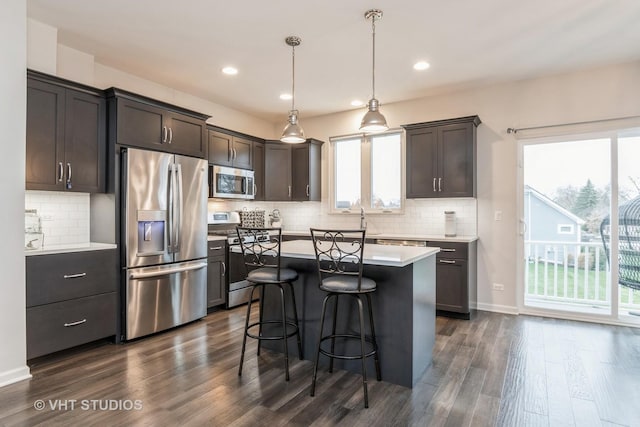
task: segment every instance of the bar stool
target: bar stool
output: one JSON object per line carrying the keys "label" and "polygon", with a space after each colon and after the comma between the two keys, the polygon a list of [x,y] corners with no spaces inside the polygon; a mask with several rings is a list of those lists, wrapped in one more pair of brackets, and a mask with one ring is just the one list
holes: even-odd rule
{"label": "bar stool", "polygon": [[[363,276],[363,256],[365,236],[365,230],[338,230],[316,229],[310,228],[311,234],[314,246],[318,270],[320,289],[328,293],[323,301],[319,335],[314,365],[313,376],[310,395],[314,397],[319,357],[321,353],[330,358],[329,372],[333,371],[333,359],[354,360],[360,359],[362,364],[362,376],[364,396],[364,406],[368,409],[368,396],[366,366],[366,358],[373,356],[375,363],[377,381],[381,381],[381,376],[372,310],[371,295],[376,289],[376,282]],[[339,297],[344,295],[352,296],[357,301],[359,320],[359,333],[336,333],[336,326]],[[360,340],[360,354],[351,355],[345,354],[337,354],[335,347],[336,338],[346,341],[351,340]],[[331,334],[323,335],[327,302],[334,297],[332,324]],[[370,337],[365,336],[365,330],[363,310],[363,297],[365,295],[369,316]],[[322,343],[330,340],[330,349],[323,348]],[[366,350],[367,342],[371,348]]]}
{"label": "bar stool", "polygon": [[[282,238],[281,228],[256,228],[236,227],[242,253],[248,272],[247,280],[253,285],[248,303],[240,362],[238,374],[241,377],[245,353],[247,336],[258,340],[257,355],[260,355],[261,340],[282,340],[284,348],[285,372],[285,380],[289,381],[288,339],[296,335],[297,339],[299,358],[302,359],[302,348],[294,290],[292,284],[298,277],[298,273],[291,269],[280,267],[280,250]],[[265,289],[268,285],[279,289],[281,308],[281,319],[264,320],[264,303]],[[260,289],[260,308],[259,321],[249,324],[250,319],[252,303],[256,289]],[[284,285],[288,285],[290,290],[293,309],[293,320],[288,320]],[[279,325],[283,331],[279,333],[273,333],[273,328],[269,328],[269,335],[262,333],[265,325]],[[258,334],[252,333],[250,329],[258,327]]]}

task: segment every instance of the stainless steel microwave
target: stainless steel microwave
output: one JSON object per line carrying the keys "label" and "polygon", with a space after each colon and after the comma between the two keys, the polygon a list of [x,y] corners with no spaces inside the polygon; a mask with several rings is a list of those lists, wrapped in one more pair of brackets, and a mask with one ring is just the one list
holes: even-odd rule
{"label": "stainless steel microwave", "polygon": [[209,198],[255,199],[255,190],[254,171],[215,165],[209,165]]}

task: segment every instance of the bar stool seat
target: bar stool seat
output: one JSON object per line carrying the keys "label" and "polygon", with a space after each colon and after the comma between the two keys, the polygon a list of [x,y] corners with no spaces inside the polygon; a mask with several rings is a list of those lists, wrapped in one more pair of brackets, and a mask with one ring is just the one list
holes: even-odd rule
{"label": "bar stool seat", "polygon": [[[377,380],[381,381],[381,374],[372,309],[371,295],[376,289],[376,282],[369,278],[363,277],[363,259],[365,236],[365,230],[324,230],[310,228],[318,270],[319,288],[327,293],[323,301],[310,395],[314,397],[320,353],[330,358],[329,372],[333,371],[334,359],[347,360],[361,360],[361,367],[365,408],[369,407],[367,381],[366,360],[369,356],[374,358]],[[356,300],[358,311],[358,328],[350,324],[346,325],[347,332],[338,333],[336,329],[338,312],[338,302],[341,296],[347,296]],[[333,311],[331,332],[327,334],[323,333],[328,302],[333,298]],[[350,341],[359,343],[359,352],[349,354],[347,348],[336,350],[336,341],[344,343]],[[367,306],[370,335],[365,334],[364,307],[363,301]],[[325,342],[330,343],[330,348],[322,347]]]}
{"label": "bar stool seat", "polygon": [[267,267],[263,267],[249,272],[247,279],[251,282],[258,283],[283,283],[293,281],[298,278],[298,273],[290,268],[281,268],[278,273],[278,268]]}
{"label": "bar stool seat", "polygon": [[[240,363],[237,375],[241,376],[245,354],[247,337],[258,340],[257,356],[260,356],[261,341],[282,340],[283,344],[285,368],[285,380],[290,381],[289,370],[288,339],[296,335],[299,357],[302,361],[302,346],[293,283],[298,277],[298,273],[294,270],[280,267],[280,260],[281,228],[250,228],[236,227],[237,232],[245,264],[248,271],[247,280],[252,286],[247,308]],[[265,288],[276,288],[280,298],[280,318],[264,320],[264,311]],[[251,311],[253,296],[256,290],[260,290],[260,312],[258,321],[250,323]],[[290,304],[293,309],[293,319],[287,317],[287,308]],[[288,288],[291,296],[289,305],[284,290]],[[255,327],[259,330],[252,332]]]}
{"label": "bar stool seat", "polygon": [[323,280],[320,285],[320,289],[327,292],[352,293],[363,293],[374,292],[376,289],[376,282],[366,277],[361,277],[360,287],[359,289],[358,277],[350,276],[332,276]]}

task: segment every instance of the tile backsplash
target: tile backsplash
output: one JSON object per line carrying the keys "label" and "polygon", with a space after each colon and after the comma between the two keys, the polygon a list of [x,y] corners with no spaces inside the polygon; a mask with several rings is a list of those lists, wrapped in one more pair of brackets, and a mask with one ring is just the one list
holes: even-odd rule
{"label": "tile backsplash", "polygon": [[42,230],[44,234],[44,246],[86,243],[90,242],[90,194],[84,193],[39,191],[25,191],[25,209],[36,209],[42,220]]}
{"label": "tile backsplash", "polygon": [[[404,214],[366,214],[367,229],[372,233],[444,235],[445,211],[455,211],[457,235],[472,236],[477,235],[477,199],[408,199],[405,203]],[[209,200],[209,211],[222,210],[263,209],[269,214],[273,209],[279,209],[283,220],[283,230],[307,230],[311,227],[344,228],[358,228],[360,220],[359,215],[336,214],[329,214],[329,205],[325,202],[247,202]]]}

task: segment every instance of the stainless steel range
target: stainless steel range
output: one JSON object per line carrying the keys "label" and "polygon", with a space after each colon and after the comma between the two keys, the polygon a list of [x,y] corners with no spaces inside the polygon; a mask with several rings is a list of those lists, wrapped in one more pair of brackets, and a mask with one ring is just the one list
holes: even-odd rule
{"label": "stainless steel range", "polygon": [[[246,279],[247,272],[241,252],[239,250],[239,239],[235,228],[241,224],[239,212],[229,211],[224,212],[210,212],[208,215],[208,234],[213,235],[226,236],[228,245],[228,252],[227,256],[228,262],[228,282],[226,286],[227,297],[226,308],[232,308],[248,302],[250,297],[251,285]],[[268,240],[268,233],[256,237],[260,239]],[[245,242],[255,238],[254,236],[242,236]]]}

